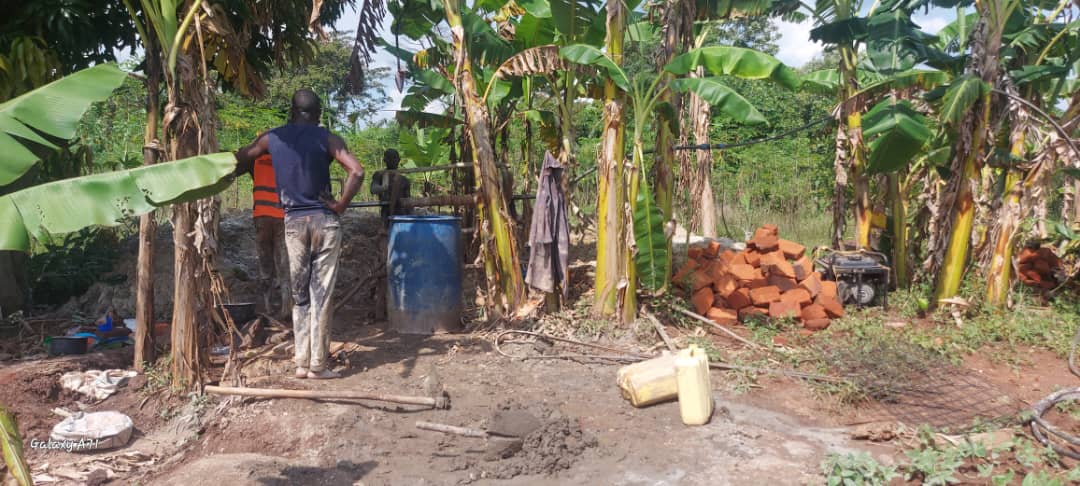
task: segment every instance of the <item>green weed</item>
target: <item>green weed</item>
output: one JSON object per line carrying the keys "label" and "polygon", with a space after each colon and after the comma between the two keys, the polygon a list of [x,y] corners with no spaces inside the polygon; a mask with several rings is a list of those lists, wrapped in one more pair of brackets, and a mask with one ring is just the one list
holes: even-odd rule
{"label": "green weed", "polygon": [[864,452],[841,454],[829,454],[821,465],[822,470],[829,486],[839,486],[877,485],[886,484],[896,478],[900,477],[895,467],[882,465],[868,453]]}

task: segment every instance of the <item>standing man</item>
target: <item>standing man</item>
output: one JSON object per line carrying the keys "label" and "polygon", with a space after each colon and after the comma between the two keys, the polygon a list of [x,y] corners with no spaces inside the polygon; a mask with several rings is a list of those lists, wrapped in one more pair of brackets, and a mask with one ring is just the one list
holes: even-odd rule
{"label": "standing man", "polygon": [[[289,122],[263,135],[236,154],[240,167],[249,165],[261,155],[271,154],[278,193],[284,212],[285,239],[288,256],[293,299],[293,325],[295,344],[296,377],[317,379],[338,378],[339,374],[326,368],[330,338],[329,334],[333,308],[331,297],[335,284],[341,239],[339,216],[361,187],[364,170],[340,138],[319,125],[322,103],[312,90],[302,89],[293,94]],[[336,159],[346,170],[347,176],[341,197],[335,200],[330,193],[330,162]]]}
{"label": "standing man", "polygon": [[268,314],[272,314],[271,297],[276,290],[280,290],[280,316],[288,315],[291,304],[289,285],[287,255],[284,239],[284,212],[280,204],[270,155],[262,155],[255,160],[251,173],[253,184],[253,207],[252,214],[256,233],[255,238],[258,267],[259,286],[264,296],[264,311]]}
{"label": "standing man", "polygon": [[383,160],[386,169],[376,172],[373,176],[370,189],[372,194],[378,196],[380,201],[385,204],[380,206],[381,215],[384,228],[388,227],[390,215],[405,215],[409,214],[408,208],[400,206],[400,199],[409,197],[410,191],[410,182],[407,177],[397,172],[400,160],[398,152],[392,148],[384,151]]}

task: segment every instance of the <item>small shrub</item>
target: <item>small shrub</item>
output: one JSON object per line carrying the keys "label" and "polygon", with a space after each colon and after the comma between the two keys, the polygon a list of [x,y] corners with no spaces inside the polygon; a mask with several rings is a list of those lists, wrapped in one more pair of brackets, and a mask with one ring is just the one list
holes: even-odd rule
{"label": "small shrub", "polygon": [[868,453],[864,452],[841,454],[830,454],[823,462],[821,466],[829,486],[846,486],[879,485],[886,484],[892,480],[899,477],[895,467],[882,465]]}

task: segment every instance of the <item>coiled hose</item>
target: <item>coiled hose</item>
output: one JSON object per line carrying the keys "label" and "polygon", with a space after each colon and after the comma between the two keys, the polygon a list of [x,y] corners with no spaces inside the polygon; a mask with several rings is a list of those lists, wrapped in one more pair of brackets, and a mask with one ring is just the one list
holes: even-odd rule
{"label": "coiled hose", "polygon": [[[1072,400],[1080,400],[1080,387],[1060,390],[1048,396],[1034,405],[1032,409],[1032,415],[1030,419],[1030,426],[1033,436],[1041,443],[1053,449],[1058,454],[1075,459],[1080,459],[1080,454],[1069,448],[1064,447],[1049,439],[1050,434],[1072,446],[1080,447],[1080,439],[1060,429],[1046,421],[1043,416],[1046,412],[1059,403]],[[1080,377],[1080,371],[1076,364],[1076,352],[1080,339],[1080,328],[1079,326],[1073,338],[1068,359],[1068,367],[1073,374]]]}

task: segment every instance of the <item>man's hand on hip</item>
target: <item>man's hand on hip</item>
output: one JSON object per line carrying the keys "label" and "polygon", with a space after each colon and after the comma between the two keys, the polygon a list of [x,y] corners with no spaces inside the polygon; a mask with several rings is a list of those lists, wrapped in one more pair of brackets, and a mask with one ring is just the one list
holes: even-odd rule
{"label": "man's hand on hip", "polygon": [[343,214],[348,207],[348,203],[339,200],[339,201],[328,202],[328,208],[335,213],[339,215]]}

